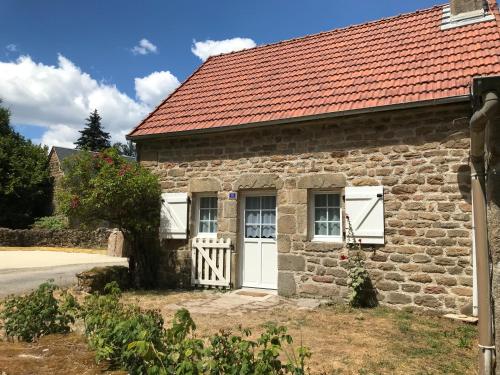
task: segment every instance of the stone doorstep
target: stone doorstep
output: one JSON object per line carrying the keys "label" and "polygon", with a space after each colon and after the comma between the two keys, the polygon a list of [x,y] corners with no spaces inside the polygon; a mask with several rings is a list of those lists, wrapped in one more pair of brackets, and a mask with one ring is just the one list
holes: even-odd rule
{"label": "stone doorstep", "polygon": [[463,322],[473,324],[477,324],[478,320],[478,318],[477,317],[469,316],[461,314],[453,314],[452,313],[444,315],[444,317],[453,320],[461,321]]}

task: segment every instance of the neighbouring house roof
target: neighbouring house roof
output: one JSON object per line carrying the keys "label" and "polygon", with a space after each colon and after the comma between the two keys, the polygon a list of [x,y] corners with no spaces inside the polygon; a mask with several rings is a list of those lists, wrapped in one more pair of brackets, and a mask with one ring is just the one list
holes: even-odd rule
{"label": "neighbouring house roof", "polygon": [[[64,166],[63,161],[67,158],[81,152],[87,152],[87,151],[75,149],[65,148],[66,147],[53,146],[50,152],[49,157],[50,158],[51,153],[55,153],[57,156],[62,170],[64,171]],[[130,162],[134,162],[136,161],[134,157],[126,156],[121,156],[124,158],[128,161]]]}
{"label": "neighbouring house roof", "polygon": [[495,18],[491,20],[443,30],[441,26],[443,21],[444,5],[412,13],[263,46],[210,58],[128,135],[132,139],[147,136],[248,125],[286,120],[300,120],[333,113],[343,113],[420,102],[443,101],[447,98],[464,99],[469,93],[469,87],[474,76],[500,74],[500,46],[499,17],[495,2],[490,0]]}

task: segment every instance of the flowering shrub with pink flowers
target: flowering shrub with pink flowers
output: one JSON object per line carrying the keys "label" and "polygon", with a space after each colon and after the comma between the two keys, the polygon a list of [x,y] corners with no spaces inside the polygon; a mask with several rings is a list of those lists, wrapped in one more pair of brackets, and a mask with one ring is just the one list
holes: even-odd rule
{"label": "flowering shrub with pink flowers", "polygon": [[84,225],[91,227],[102,221],[108,222],[122,231],[131,248],[130,261],[130,270],[135,273],[134,278],[140,286],[153,286],[155,275],[154,269],[157,264],[157,251],[155,242],[158,237],[158,231],[160,215],[160,200],[161,190],[157,177],[148,170],[136,163],[132,163],[119,155],[116,149],[111,148],[99,153],[83,152],[65,160],[65,168],[66,172],[61,182],[61,187],[57,193],[58,206],[62,213],[77,220]]}

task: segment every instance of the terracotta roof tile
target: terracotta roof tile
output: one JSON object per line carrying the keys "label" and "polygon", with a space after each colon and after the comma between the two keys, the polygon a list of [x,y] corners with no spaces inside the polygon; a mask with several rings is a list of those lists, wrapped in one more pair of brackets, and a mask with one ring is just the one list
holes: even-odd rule
{"label": "terracotta roof tile", "polygon": [[444,30],[440,28],[443,10],[442,6],[378,21],[349,27],[210,58],[172,94],[130,133],[131,137],[247,124],[375,107],[468,95],[472,76],[500,74],[500,38],[498,22],[499,17],[495,2],[488,0],[494,8],[495,20]]}

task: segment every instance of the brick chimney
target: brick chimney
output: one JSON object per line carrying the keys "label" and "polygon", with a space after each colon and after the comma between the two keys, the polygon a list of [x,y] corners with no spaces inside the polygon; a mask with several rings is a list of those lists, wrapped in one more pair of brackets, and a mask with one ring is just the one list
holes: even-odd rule
{"label": "brick chimney", "polygon": [[484,5],[483,0],[450,0],[450,4],[451,12],[452,17],[465,13],[477,11],[482,10]]}

